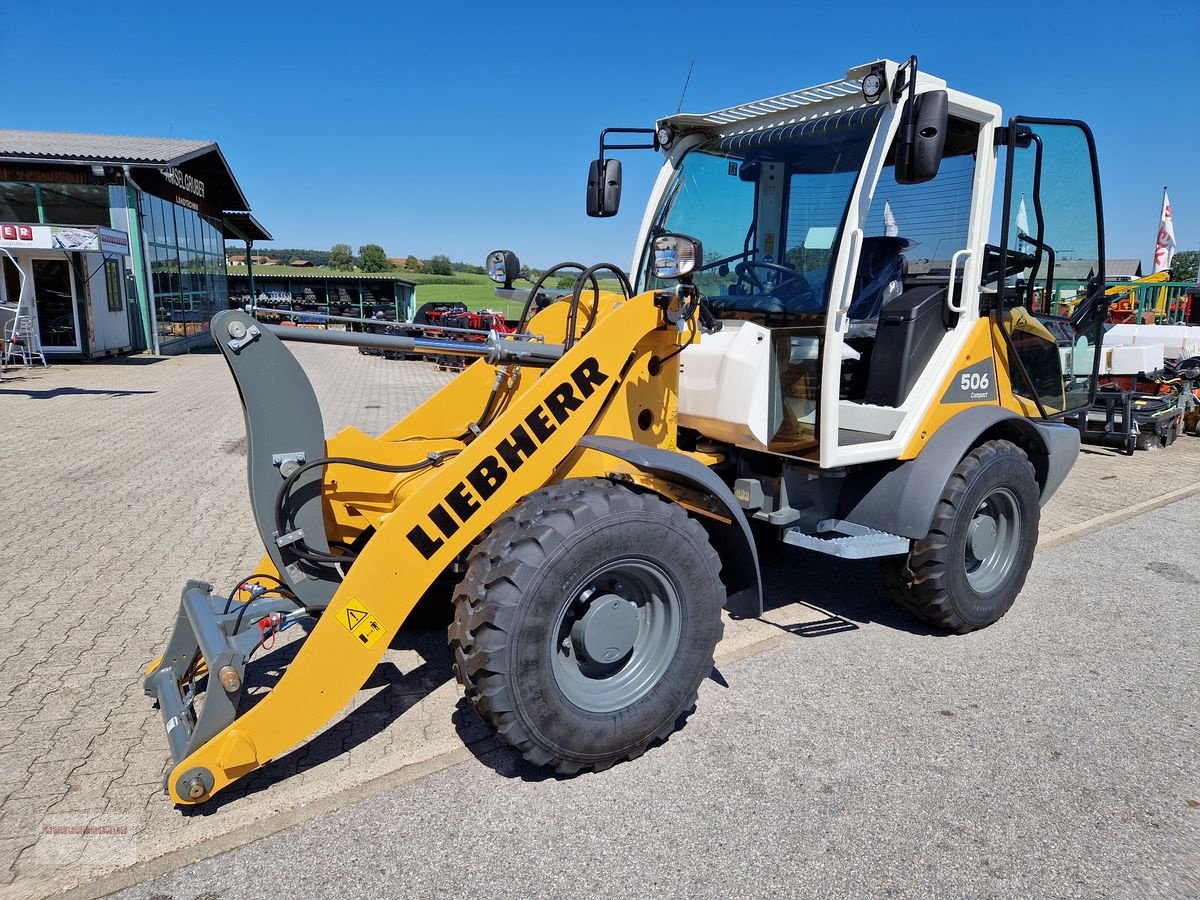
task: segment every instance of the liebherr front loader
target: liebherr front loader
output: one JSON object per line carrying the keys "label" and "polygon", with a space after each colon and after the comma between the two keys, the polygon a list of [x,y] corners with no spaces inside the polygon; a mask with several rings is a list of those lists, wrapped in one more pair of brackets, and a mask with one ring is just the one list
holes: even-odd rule
{"label": "liebherr front loader", "polygon": [[[1063,481],[1078,454],[1078,432],[1059,420],[1091,403],[1106,305],[1100,190],[1093,137],[1081,121],[1015,117],[919,71],[914,59],[859,66],[838,81],[707,114],[670,116],[651,129],[608,129],[588,175],[588,213],[612,216],[620,198],[619,134],[637,133],[665,159],[642,222],[630,278],[611,264],[583,268],[570,296],[555,300],[536,282],[514,335],[474,335],[474,342],[272,327],[241,311],[222,311],[210,324],[245,404],[251,505],[267,554],[227,598],[200,581],[187,582],[166,652],[148,667],[144,686],[161,706],[174,765],[164,784],[176,803],[198,804],[320,730],[361,688],[421,596],[440,579],[457,581],[449,636],[457,676],[478,715],[528,760],[568,773],[634,758],[673,731],[692,709],[722,632],[721,611],[756,617],[763,604],[756,541],[771,540],[839,557],[879,559],[889,592],[907,611],[939,627],[962,633],[997,621],[1014,602],[1032,561],[1042,505]],[[281,338],[477,357],[468,368],[413,413],[377,438],[350,428],[326,439],[313,389]],[[296,621],[307,633],[278,684],[248,709],[242,694],[247,660]],[[1067,320],[1036,314],[1067,252],[1092,264],[1092,280]],[[521,270],[515,254],[499,250],[488,259],[489,273],[509,291]],[[796,552],[786,564],[803,573],[808,556]]]}

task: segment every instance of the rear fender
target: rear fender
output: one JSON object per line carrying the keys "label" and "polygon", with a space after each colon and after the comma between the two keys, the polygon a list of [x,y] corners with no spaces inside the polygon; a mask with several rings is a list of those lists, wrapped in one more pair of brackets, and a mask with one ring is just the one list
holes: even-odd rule
{"label": "rear fender", "polygon": [[1001,439],[1010,441],[1027,453],[1036,472],[1042,506],[1047,502],[1064,480],[1077,457],[1080,443],[1077,429],[1062,424],[1034,422],[1000,406],[976,406],[962,411],[947,421],[927,443],[915,459],[860,466],[850,470],[840,504],[840,518],[880,531],[920,540],[928,534],[937,503],[954,468],[972,449],[988,440]]}
{"label": "rear fender", "polygon": [[761,576],[753,534],[739,504],[728,486],[710,469],[697,460],[682,453],[649,447],[629,439],[604,436],[586,436],[579,441],[581,447],[616,457],[643,472],[692,487],[712,497],[731,521],[728,525],[703,517],[697,519],[707,528],[712,543],[722,558],[722,576],[727,592],[725,607],[731,615],[742,617],[757,617],[763,612]]}

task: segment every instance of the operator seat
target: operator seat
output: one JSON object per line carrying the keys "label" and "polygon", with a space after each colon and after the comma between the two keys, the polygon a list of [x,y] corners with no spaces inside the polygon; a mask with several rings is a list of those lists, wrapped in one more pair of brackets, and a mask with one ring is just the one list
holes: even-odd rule
{"label": "operator seat", "polygon": [[855,293],[848,312],[851,321],[877,321],[883,306],[902,293],[908,266],[904,252],[916,243],[905,238],[890,236],[874,236],[863,238],[855,282]]}

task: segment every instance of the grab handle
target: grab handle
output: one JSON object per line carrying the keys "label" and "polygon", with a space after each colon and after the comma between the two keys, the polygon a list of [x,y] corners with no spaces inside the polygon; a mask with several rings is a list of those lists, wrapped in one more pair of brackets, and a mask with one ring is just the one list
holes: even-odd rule
{"label": "grab handle", "polygon": [[948,282],[947,305],[948,309],[954,313],[963,313],[965,310],[963,304],[955,302],[955,274],[957,270],[960,257],[965,258],[970,257],[973,251],[968,248],[957,250],[951,257],[949,268]]}

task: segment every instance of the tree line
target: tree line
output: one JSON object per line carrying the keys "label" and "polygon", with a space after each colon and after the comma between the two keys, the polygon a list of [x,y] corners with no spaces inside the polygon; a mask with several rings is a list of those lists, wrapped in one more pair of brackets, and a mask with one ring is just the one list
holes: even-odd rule
{"label": "tree line", "polygon": [[[362,244],[355,253],[348,243],[336,243],[328,250],[297,248],[283,248],[255,249],[255,253],[278,259],[282,265],[289,265],[297,259],[306,260],[316,266],[345,271],[357,270],[370,273],[400,270],[418,273],[449,276],[458,273],[484,274],[486,270],[481,265],[452,261],[446,254],[438,254],[424,260],[410,254],[399,265],[390,259],[381,245],[374,243]],[[244,255],[244,248],[231,245],[227,252],[231,255]]]}

